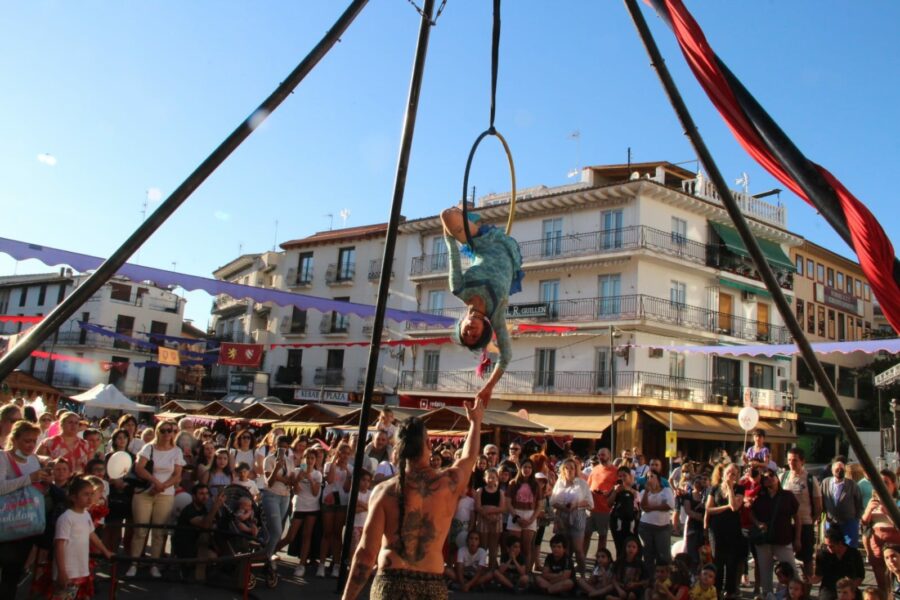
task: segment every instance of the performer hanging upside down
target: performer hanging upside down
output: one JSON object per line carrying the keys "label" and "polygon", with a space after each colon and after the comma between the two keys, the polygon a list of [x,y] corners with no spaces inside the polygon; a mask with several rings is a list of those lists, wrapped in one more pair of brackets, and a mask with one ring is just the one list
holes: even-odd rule
{"label": "performer hanging upside down", "polygon": [[[452,333],[453,339],[469,349],[482,351],[482,361],[477,372],[481,374],[481,369],[487,360],[487,346],[495,335],[500,359],[478,395],[485,405],[489,402],[493,389],[507,368],[512,356],[510,338],[505,319],[509,295],[520,291],[523,274],[521,267],[522,261],[518,243],[500,229],[491,225],[476,226],[477,215],[469,215],[469,222],[465,224],[461,208],[454,207],[444,210],[441,214],[449,256],[449,281],[451,292],[467,305],[468,310],[458,321]],[[463,245],[462,252],[472,258],[472,265],[463,273],[461,269],[460,249],[456,242]],[[467,243],[464,225],[468,227],[474,248],[470,248]]]}

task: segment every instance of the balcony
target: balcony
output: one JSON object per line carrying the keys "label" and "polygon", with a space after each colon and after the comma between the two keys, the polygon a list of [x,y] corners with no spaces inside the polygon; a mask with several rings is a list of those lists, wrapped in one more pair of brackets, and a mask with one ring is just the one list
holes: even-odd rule
{"label": "balcony", "polygon": [[155,354],[155,349],[147,348],[135,345],[91,332],[83,331],[70,331],[66,332],[60,332],[55,343],[56,346],[78,346],[94,348],[121,350],[146,354]]}
{"label": "balcony", "polygon": [[308,320],[305,313],[302,319],[295,319],[290,316],[285,316],[281,318],[279,329],[280,333],[286,336],[299,336],[307,334],[308,324]]}
{"label": "balcony", "polygon": [[212,310],[213,313],[221,317],[229,315],[236,315],[245,312],[251,300],[246,299],[236,299],[225,294],[218,294],[214,300]]}
{"label": "balcony", "polygon": [[[367,275],[368,281],[373,282],[379,281],[381,277],[382,267],[382,259],[374,259],[369,262],[368,277]],[[391,279],[393,279],[395,274],[392,268],[390,275]]]}
{"label": "balcony", "polygon": [[333,263],[328,265],[326,273],[326,283],[330,286],[343,286],[352,285],[355,275],[355,263]]}
{"label": "balcony", "polygon": [[300,367],[279,366],[276,371],[275,376],[275,384],[292,385],[300,385],[302,382],[302,368]]}
{"label": "balcony", "polygon": [[[743,213],[758,220],[767,222],[782,228],[786,228],[786,210],[784,206],[770,203],[740,191],[730,190]],[[693,180],[682,181],[682,192],[688,195],[698,197],[712,202],[721,206],[722,202],[714,186],[710,180],[704,177],[699,177]]]}
{"label": "balcony", "polygon": [[236,332],[231,332],[215,335],[214,339],[219,342],[234,343],[253,343],[252,337],[246,333],[241,331]]}
{"label": "balcony", "polygon": [[93,381],[75,374],[60,372],[53,372],[52,382],[47,382],[47,371],[35,371],[33,374],[34,377],[46,383],[59,388],[88,389],[96,385],[97,381]]}
{"label": "balcony", "polygon": [[342,387],[344,384],[344,372],[343,368],[320,368],[315,368],[314,381],[314,385],[318,386],[337,387]]}
{"label": "balcony", "polygon": [[324,335],[339,334],[347,334],[349,327],[349,317],[340,314],[333,311],[323,313],[319,329],[320,333]]}
{"label": "balcony", "polygon": [[[753,280],[763,282],[752,260],[711,244],[707,250],[707,266],[739,275]],[[787,290],[793,290],[794,271],[786,269],[770,263],[780,287]]]}
{"label": "balcony", "polygon": [[[359,373],[357,384],[357,388],[360,392],[364,389],[367,369],[366,367],[361,367]],[[376,374],[375,383],[375,388],[378,389],[383,387],[383,369],[379,369]]]}
{"label": "balcony", "polygon": [[288,288],[302,288],[311,287],[313,280],[313,269],[311,268],[298,272],[297,268],[290,268],[285,278],[285,283]]}
{"label": "balcony", "polygon": [[[640,320],[697,330],[757,342],[783,344],[791,341],[786,327],[748,319],[730,314],[642,294],[610,297],[599,297],[549,302],[548,317],[533,319],[539,322],[583,323]],[[459,307],[430,312],[455,319],[463,315],[466,309]],[[407,322],[407,330],[421,330],[434,328],[426,324]]]}

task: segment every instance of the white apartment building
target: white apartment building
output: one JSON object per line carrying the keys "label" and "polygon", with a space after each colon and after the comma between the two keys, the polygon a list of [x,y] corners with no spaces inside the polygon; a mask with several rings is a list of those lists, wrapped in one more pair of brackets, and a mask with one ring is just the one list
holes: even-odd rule
{"label": "white apartment building", "polygon": [[[137,283],[121,278],[113,278],[93,295],[59,331],[41,346],[44,351],[88,359],[94,362],[85,364],[66,361],[29,358],[19,368],[69,394],[75,394],[101,383],[113,383],[131,397],[175,392],[176,368],[137,368],[132,364],[156,360],[156,352],[114,338],[83,330],[78,324],[80,320],[136,339],[147,339],[139,333],[181,335],[185,300],[167,289],[160,288],[148,283]],[[62,269],[57,273],[0,277],[0,314],[31,316],[45,316],[88,277],[72,273],[72,269]],[[21,324],[0,323],[0,335],[15,335],[25,328]],[[111,363],[118,367],[104,370]]]}

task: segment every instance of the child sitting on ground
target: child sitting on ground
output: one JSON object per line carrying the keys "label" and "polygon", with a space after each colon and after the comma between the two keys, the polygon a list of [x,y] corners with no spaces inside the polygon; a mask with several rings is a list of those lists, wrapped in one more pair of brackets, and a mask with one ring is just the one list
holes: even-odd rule
{"label": "child sitting on ground", "polygon": [[629,537],[624,540],[624,552],[619,555],[615,563],[614,568],[616,579],[616,592],[615,596],[624,600],[639,600],[643,598],[649,582],[649,578],[646,574],[641,554],[641,547],[636,537]]}
{"label": "child sitting on ground", "polygon": [[573,575],[574,567],[568,548],[568,540],[563,534],[555,534],[550,541],[551,553],[547,555],[543,568],[540,574],[535,577],[535,584],[542,591],[551,595],[559,595],[568,594],[574,587]]}
{"label": "child sitting on ground", "polygon": [[595,559],[595,566],[593,571],[590,576],[583,576],[576,581],[579,588],[590,598],[604,598],[609,594],[614,594],[616,591],[615,579],[612,567],[613,558],[611,553],[607,548],[603,547],[598,549]]}
{"label": "child sitting on ground", "polygon": [[492,580],[492,574],[487,570],[488,564],[487,551],[479,546],[480,542],[480,536],[477,531],[472,531],[468,534],[466,546],[458,549],[455,569],[446,568],[445,576],[463,592],[468,592]]}
{"label": "child sitting on ground", "polygon": [[716,572],[716,567],[712,564],[708,564],[701,569],[697,582],[690,592],[690,600],[717,600],[717,591],[715,586]]}
{"label": "child sitting on ground", "polygon": [[[788,597],[792,600],[809,600],[809,585],[801,579],[796,577],[788,583]],[[875,596],[871,598],[866,597],[866,600],[880,600],[880,595],[877,588],[867,588],[875,591]]]}
{"label": "child sitting on ground", "polygon": [[795,576],[795,571],[793,565],[788,562],[783,561],[776,564],[775,569],[775,574],[777,583],[773,594],[772,595],[775,600],[786,600],[788,596],[788,587],[789,583]]}
{"label": "child sitting on ground", "polygon": [[511,537],[507,543],[506,548],[506,560],[500,563],[493,575],[494,579],[501,587],[518,593],[526,591],[530,584],[529,576],[521,555],[521,540]]}

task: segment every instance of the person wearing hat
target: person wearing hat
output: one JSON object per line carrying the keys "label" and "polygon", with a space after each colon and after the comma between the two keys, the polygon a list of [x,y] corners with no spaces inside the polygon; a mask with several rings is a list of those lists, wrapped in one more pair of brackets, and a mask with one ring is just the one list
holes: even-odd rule
{"label": "person wearing hat", "polygon": [[[449,255],[449,283],[451,292],[466,304],[467,309],[452,329],[451,335],[454,341],[470,349],[482,352],[478,373],[488,364],[487,347],[495,335],[500,357],[489,378],[477,395],[487,406],[493,390],[512,358],[511,342],[505,319],[509,295],[521,291],[521,280],[525,273],[521,270],[522,260],[518,242],[493,225],[476,226],[471,219],[465,223],[462,211],[456,206],[443,211],[440,216],[444,229],[444,235]],[[457,243],[464,245],[463,251],[472,256],[472,264],[464,273],[461,268],[460,248]],[[471,237],[472,247],[467,246]]]}

